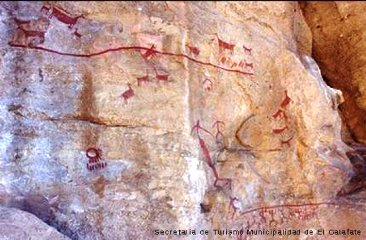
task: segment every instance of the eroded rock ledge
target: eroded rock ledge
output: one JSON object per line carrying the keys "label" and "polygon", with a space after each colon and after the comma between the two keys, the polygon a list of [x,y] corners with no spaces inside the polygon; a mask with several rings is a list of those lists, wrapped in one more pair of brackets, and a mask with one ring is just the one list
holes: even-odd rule
{"label": "eroded rock ledge", "polygon": [[5,240],[19,240],[32,239],[47,240],[51,239],[56,240],[68,240],[71,239],[63,235],[53,228],[49,226],[43,222],[35,216],[27,212],[12,208],[6,208],[0,206],[0,239]]}

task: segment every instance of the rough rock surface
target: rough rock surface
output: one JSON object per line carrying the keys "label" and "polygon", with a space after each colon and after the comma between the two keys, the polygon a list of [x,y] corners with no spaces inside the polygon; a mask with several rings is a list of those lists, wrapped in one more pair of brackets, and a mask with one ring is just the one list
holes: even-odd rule
{"label": "rough rock surface", "polygon": [[[155,236],[154,229],[210,229],[210,237],[189,235],[186,239],[241,239],[224,235],[214,235],[213,229],[300,228],[361,229],[365,238],[365,206],[361,201],[337,195],[355,174],[346,152],[353,150],[341,140],[341,121],[337,108],[342,99],[342,93],[326,85],[315,61],[310,57],[312,36],[296,2],[80,2],[59,2],[55,5],[23,2],[15,3],[3,2],[1,6],[0,38],[1,56],[0,114],[1,120],[0,203],[31,212],[72,239],[175,239],[174,236]],[[305,239],[303,234],[299,236],[284,236],[275,239]],[[245,236],[249,239],[274,239],[265,236]],[[354,239],[348,235],[339,239]]]}
{"label": "rough rock surface", "polygon": [[366,73],[364,51],[366,40],[364,36],[366,31],[364,27],[366,23],[366,18],[364,13],[366,6],[363,2],[308,2],[301,5],[308,24],[311,29],[313,36],[313,54],[321,69],[323,74],[330,85],[342,91],[345,101],[340,107],[347,125],[352,135],[355,140],[366,143],[366,83],[365,79]]}
{"label": "rough rock surface", "polygon": [[23,240],[27,239],[50,240],[48,239],[57,240],[64,240],[71,239],[56,231],[55,229],[49,226],[33,215],[27,212],[22,211],[17,209],[11,208],[0,207],[0,240]]}

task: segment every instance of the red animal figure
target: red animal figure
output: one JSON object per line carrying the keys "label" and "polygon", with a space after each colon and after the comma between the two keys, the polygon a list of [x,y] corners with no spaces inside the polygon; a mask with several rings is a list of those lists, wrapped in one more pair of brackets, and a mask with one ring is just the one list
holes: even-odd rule
{"label": "red animal figure", "polygon": [[146,50],[146,52],[141,56],[145,59],[147,59],[151,56],[152,57],[156,54],[155,45],[152,45],[150,49]]}
{"label": "red animal figure", "polygon": [[197,47],[193,47],[193,46],[186,45],[186,46],[191,54],[195,55],[195,56],[199,55],[200,51]]}
{"label": "red animal figure", "polygon": [[71,17],[69,13],[66,12],[66,11],[59,7],[53,6],[48,7],[44,5],[41,9],[41,11],[46,10],[49,14],[49,18],[55,17],[57,19],[61,22],[67,25],[71,29],[77,22],[79,18],[84,18],[84,16],[83,14],[79,16],[75,17]]}
{"label": "red animal figure", "polygon": [[199,130],[202,130],[208,133],[212,136],[214,136],[209,131],[205,129],[200,126],[199,120],[198,119],[196,123],[193,127],[191,132],[193,132],[196,128],[196,132],[199,140],[200,147],[202,151],[208,165],[212,170],[215,178],[214,186],[218,188],[219,188],[223,187],[218,184],[220,181],[224,182],[223,186],[224,186],[228,185],[230,190],[231,188],[231,182],[232,180],[228,178],[223,178],[219,177],[219,175],[215,166],[214,162],[211,158],[208,148],[204,140],[200,137],[199,132]]}
{"label": "red animal figure", "polygon": [[146,75],[141,77],[137,77],[137,82],[138,86],[139,86],[143,85],[141,84],[145,82],[146,83],[151,81],[149,78],[149,76],[147,72]]}
{"label": "red animal figure", "polygon": [[288,117],[284,111],[280,109],[279,110],[271,116],[276,119],[279,117],[280,118],[284,118],[287,123]]}
{"label": "red animal figure", "polygon": [[123,97],[126,104],[128,102],[127,100],[135,95],[130,83],[126,84],[128,85],[128,90],[127,90],[121,94],[121,97]]}
{"label": "red animal figure", "polygon": [[220,138],[224,138],[224,136],[220,129],[220,125],[225,126],[225,123],[221,121],[216,121],[213,125],[212,127],[216,127],[217,132],[215,138],[216,136],[216,140],[218,140]]}
{"label": "red animal figure", "polygon": [[[25,29],[21,26],[19,26],[18,29],[19,29],[23,32],[26,39],[27,45],[31,46],[35,46],[35,45],[44,43],[45,37],[45,31],[27,30]],[[27,39],[31,39],[30,41]],[[38,38],[38,43],[37,41]]]}
{"label": "red animal figure", "polygon": [[278,129],[274,129],[271,131],[275,134],[279,134],[285,131],[286,130],[288,130],[288,126],[285,126],[285,127]]}
{"label": "red animal figure", "polygon": [[226,50],[230,50],[228,51],[233,52],[235,45],[236,44],[230,44],[220,39],[218,35],[216,34],[218,40],[220,52]]}
{"label": "red animal figure", "polygon": [[94,148],[90,148],[86,150],[86,155],[89,160],[88,159],[87,168],[90,172],[91,171],[104,168],[107,166],[107,163],[103,161],[102,160],[102,151],[99,149]]}
{"label": "red animal figure", "polygon": [[[16,37],[14,38],[20,38],[18,37],[25,38],[25,45],[30,46],[36,46],[36,45],[44,43],[45,39],[45,35],[46,31],[34,30],[30,30],[25,26],[23,25],[29,25],[33,22],[30,20],[24,20],[16,18],[14,18],[14,20],[17,26],[19,31],[16,33]],[[38,23],[37,21],[36,25]]]}
{"label": "red animal figure", "polygon": [[289,98],[289,96],[287,94],[287,90],[285,90],[285,98],[282,102],[280,106],[283,108],[284,108],[291,102],[291,98]]}
{"label": "red animal figure", "polygon": [[19,28],[20,25],[28,24],[32,21],[30,20],[23,20],[16,18],[14,18],[14,20]]}
{"label": "red animal figure", "polygon": [[293,136],[287,140],[281,140],[281,146],[286,145],[289,147],[291,146],[290,142],[293,138]]}
{"label": "red animal figure", "polygon": [[203,88],[207,91],[211,91],[213,88],[213,84],[211,80],[207,78],[203,81]]}
{"label": "red animal figure", "polygon": [[253,69],[254,65],[253,67],[253,63],[249,63],[245,62],[245,67],[252,69]]}
{"label": "red animal figure", "polygon": [[251,55],[252,49],[253,48],[248,48],[244,45],[243,44],[244,53],[250,55]]}
{"label": "red animal figure", "polygon": [[238,65],[235,61],[231,66],[231,68],[233,68],[237,66]]}
{"label": "red animal figure", "polygon": [[168,80],[169,74],[159,74],[156,69],[155,67],[154,70],[156,75],[156,79],[159,83],[159,81],[167,82]]}

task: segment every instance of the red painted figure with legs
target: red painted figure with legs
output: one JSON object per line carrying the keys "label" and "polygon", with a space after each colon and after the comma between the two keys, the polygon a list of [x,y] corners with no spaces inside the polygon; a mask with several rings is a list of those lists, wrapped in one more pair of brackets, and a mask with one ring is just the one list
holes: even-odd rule
{"label": "red painted figure with legs", "polygon": [[216,121],[213,125],[213,127],[216,127],[216,133],[215,137],[218,142],[219,139],[223,139],[224,137],[224,136],[220,129],[220,126],[225,126],[225,123],[221,121]]}
{"label": "red painted figure with legs", "polygon": [[250,55],[252,55],[252,48],[249,48],[244,45],[243,44],[244,53]]}
{"label": "red painted figure with legs", "polygon": [[79,18],[84,18],[84,15],[80,15],[76,17],[71,17],[70,14],[60,7],[54,6],[49,6],[43,5],[43,8],[42,6],[41,11],[46,12],[46,13],[50,19],[53,17],[54,17],[61,22],[67,25],[71,29],[77,22]]}
{"label": "red painted figure with legs", "polygon": [[[36,22],[36,21],[17,19],[19,18],[14,18],[14,20],[16,24],[19,31],[16,34],[15,39],[25,39],[25,46],[33,47],[38,45],[44,43],[45,39],[46,30],[41,31],[43,30],[36,29],[40,27],[36,24],[42,24],[40,21]],[[14,45],[13,41],[9,43],[11,46]],[[29,29],[29,28],[33,28],[34,29]]]}
{"label": "red painted figure with legs", "polygon": [[[26,41],[27,45],[31,46],[35,46],[35,45],[44,43],[45,37],[45,31],[27,30],[25,29],[21,26],[19,26],[19,29],[23,32],[26,39]],[[38,38],[38,42],[36,44],[36,42]]]}
{"label": "red painted figure with legs", "polygon": [[245,62],[245,67],[248,68],[253,69],[254,65],[253,67],[253,63],[251,63]]}
{"label": "red painted figure with legs", "polygon": [[[232,180],[228,178],[223,178],[219,177],[219,175],[215,166],[215,164],[211,157],[207,146],[205,142],[201,137],[198,130],[202,130],[214,137],[212,133],[205,129],[200,126],[200,123],[198,119],[196,123],[193,127],[191,132],[192,134],[195,129],[199,140],[200,147],[208,165],[212,170],[215,178],[214,186],[218,188],[221,188],[228,185],[230,190],[231,188],[231,184]],[[222,186],[218,183],[223,182]]]}
{"label": "red painted figure with legs", "polygon": [[149,78],[148,72],[145,73],[147,74],[141,77],[137,77],[137,85],[140,86],[144,83],[150,82],[151,80]]}
{"label": "red painted figure with legs", "polygon": [[135,96],[134,91],[131,86],[133,86],[129,83],[126,85],[128,85],[128,89],[124,92],[121,94],[121,98],[122,96],[126,104],[128,103],[128,99],[134,96],[134,94]]}
{"label": "red painted figure with legs", "polygon": [[280,106],[282,107],[280,108],[285,108],[291,101],[291,97],[290,99],[287,93],[287,90],[285,90],[285,98],[282,102]]}
{"label": "red painted figure with legs", "polygon": [[156,79],[159,83],[160,81],[164,82],[168,82],[168,80],[169,74],[159,74],[156,69],[155,67],[154,70],[156,75]]}
{"label": "red painted figure with legs", "polygon": [[236,44],[230,44],[220,39],[218,35],[216,34],[218,41],[220,52],[221,53],[223,51],[228,50],[232,53],[234,49],[235,45]]}
{"label": "red painted figure with legs", "polygon": [[[271,116],[275,119],[284,119],[285,123],[285,126],[281,128],[272,129],[272,133],[277,134],[281,134],[285,132],[290,130],[288,126],[288,119],[289,119],[286,113],[286,107],[290,104],[292,100],[291,99],[288,95],[287,90],[285,90],[285,98],[281,101],[280,106],[280,108]],[[280,139],[281,143],[281,147],[285,146],[289,147],[291,146],[290,142],[294,136],[291,137],[286,140]]]}

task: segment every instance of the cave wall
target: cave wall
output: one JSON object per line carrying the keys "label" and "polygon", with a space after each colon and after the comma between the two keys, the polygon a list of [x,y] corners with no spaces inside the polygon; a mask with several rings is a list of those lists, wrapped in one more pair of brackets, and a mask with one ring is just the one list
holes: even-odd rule
{"label": "cave wall", "polygon": [[[297,2],[60,2],[54,3],[2,2],[1,7],[0,39],[1,63],[0,107],[1,117],[0,204],[18,208],[32,213],[72,239],[175,239],[175,236],[156,236],[153,230],[186,229],[212,229],[295,228],[303,229],[315,227],[364,229],[364,205],[336,195],[355,173],[346,152],[351,150],[341,139],[342,122],[337,107],[348,94],[327,86],[315,61],[311,58],[313,37]],[[209,239],[227,239],[227,235],[214,235],[212,231]],[[255,237],[245,236],[249,239],[272,239],[267,236]],[[188,239],[208,239],[204,236],[189,236]],[[299,235],[285,239],[300,239]]]}

